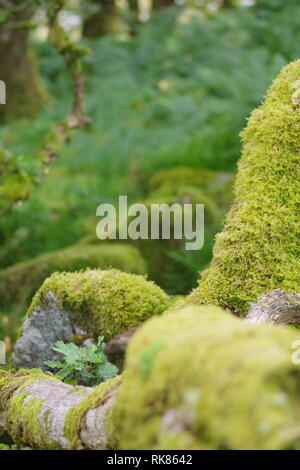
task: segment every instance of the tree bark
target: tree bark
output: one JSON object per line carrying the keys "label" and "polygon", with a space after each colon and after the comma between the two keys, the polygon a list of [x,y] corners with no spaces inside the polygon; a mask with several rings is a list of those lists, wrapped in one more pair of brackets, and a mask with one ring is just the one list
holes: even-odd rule
{"label": "tree bark", "polygon": [[10,8],[15,9],[13,13],[9,15],[6,23],[1,25],[0,36],[0,79],[5,82],[7,95],[6,105],[0,107],[0,121],[6,121],[12,118],[30,118],[37,114],[47,103],[47,95],[42,83],[38,70],[33,51],[29,40],[30,24],[34,11],[31,7],[29,2],[24,1],[22,9],[20,3],[15,0],[9,1],[0,0],[0,12]]}
{"label": "tree bark", "polygon": [[28,446],[34,449],[82,449],[101,450],[106,448],[108,443],[108,432],[106,428],[105,418],[113,405],[120,380],[119,377],[106,382],[95,388],[68,385],[59,381],[52,375],[34,369],[32,370],[21,370],[17,372],[1,373],[0,378],[0,441],[12,442],[23,447]]}
{"label": "tree bark", "polygon": [[100,8],[98,12],[87,17],[84,23],[83,28],[83,36],[89,38],[95,38],[119,32],[124,28],[124,24],[118,12],[118,8],[114,0],[94,0],[93,3]]}

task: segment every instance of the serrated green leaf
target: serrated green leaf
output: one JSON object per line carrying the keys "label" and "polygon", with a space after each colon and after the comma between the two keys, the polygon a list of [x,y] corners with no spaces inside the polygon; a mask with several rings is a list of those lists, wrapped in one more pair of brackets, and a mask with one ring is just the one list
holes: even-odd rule
{"label": "serrated green leaf", "polygon": [[98,368],[99,375],[105,380],[111,379],[117,375],[119,370],[115,365],[111,365],[103,364],[105,365],[100,365]]}
{"label": "serrated green leaf", "polygon": [[44,361],[44,364],[49,367],[52,368],[64,368],[65,366],[65,364],[61,362],[52,360],[48,360],[50,361]]}

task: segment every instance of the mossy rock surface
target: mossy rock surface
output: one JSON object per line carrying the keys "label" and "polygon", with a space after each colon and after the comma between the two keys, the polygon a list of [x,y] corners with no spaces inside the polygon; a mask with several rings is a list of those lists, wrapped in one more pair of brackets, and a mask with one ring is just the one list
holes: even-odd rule
{"label": "mossy rock surface", "polygon": [[45,368],[44,361],[57,358],[51,348],[56,341],[61,340],[67,343],[78,341],[78,337],[96,339],[100,336],[104,336],[106,342],[117,335],[139,325],[151,316],[163,313],[168,307],[170,303],[169,297],[157,286],[142,276],[126,273],[114,269],[110,270],[88,270],[76,273],[55,273],[45,281],[35,296],[25,318],[21,334],[15,346],[14,363],[16,367],[32,367]]}
{"label": "mossy rock surface", "polygon": [[76,245],[54,252],[41,255],[28,261],[22,262],[7,268],[0,271],[0,304],[4,307],[14,305],[20,310],[25,309],[24,314],[34,293],[48,276],[57,271],[76,271],[86,268],[116,268],[126,272],[138,274],[146,274],[147,270],[145,262],[138,249],[130,245],[124,244],[111,244],[102,242],[98,239],[98,244],[92,245]]}
{"label": "mossy rock surface", "polygon": [[217,236],[211,266],[202,275],[199,286],[188,299],[190,303],[212,303],[228,308],[239,315],[245,315],[249,308],[249,301],[256,301],[259,296],[274,289],[281,289],[290,293],[300,291],[300,219],[299,212],[300,188],[300,109],[297,97],[300,86],[300,61],[295,61],[284,68],[272,85],[262,106],[253,112],[246,128],[242,133],[243,153],[239,163],[235,186],[235,198],[222,232]]}
{"label": "mossy rock surface", "polygon": [[183,166],[179,166],[158,171],[150,177],[147,185],[148,189],[148,194],[152,194],[158,192],[168,194],[175,187],[186,186],[200,188],[207,192],[214,192],[223,187],[226,183],[231,181],[232,177],[230,173],[222,173],[206,169],[196,169]]}
{"label": "mossy rock surface", "polygon": [[290,327],[281,327],[270,325],[252,325],[214,306],[189,306],[150,320],[133,336],[129,345],[122,383],[112,414],[112,419],[117,429],[119,442],[112,442],[112,446],[119,445],[121,449],[186,449],[300,449],[299,401],[300,367],[291,362],[292,342],[298,339],[298,332]]}

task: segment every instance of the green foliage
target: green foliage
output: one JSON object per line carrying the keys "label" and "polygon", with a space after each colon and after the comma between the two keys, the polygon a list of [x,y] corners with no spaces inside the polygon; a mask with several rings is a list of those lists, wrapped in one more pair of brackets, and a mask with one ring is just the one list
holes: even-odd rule
{"label": "green foliage", "polygon": [[96,345],[93,345],[89,347],[79,347],[72,343],[66,344],[61,341],[57,342],[52,349],[64,356],[62,361],[53,360],[44,362],[45,365],[52,369],[60,369],[56,374],[58,378],[69,384],[75,385],[82,384],[89,386],[94,386],[98,385],[102,382],[110,379],[114,377],[118,374],[118,368],[112,364],[108,363],[107,358],[103,351],[105,347],[104,338],[100,336]]}
{"label": "green foliage", "polygon": [[116,268],[126,272],[132,272],[136,274],[146,274],[147,268],[143,258],[137,249],[127,244],[111,244],[97,240],[97,243],[93,245],[83,244],[77,244],[61,250],[44,254],[27,261],[21,262],[0,271],[0,308],[9,307],[18,311],[23,315],[26,311],[35,292],[52,273],[60,271],[70,271],[72,272],[87,268]]}
{"label": "green foliage", "polygon": [[[62,151],[59,161],[54,162],[47,177],[28,203],[17,205],[11,214],[0,218],[0,266],[5,267],[43,253],[60,249],[72,244],[85,235],[89,222],[96,226],[95,210],[98,204],[105,202],[116,203],[119,194],[128,194],[130,203],[146,198],[145,190],[148,177],[164,169],[183,167],[230,172],[234,171],[240,152],[239,132],[244,126],[246,117],[260,102],[267,87],[283,65],[298,56],[299,46],[298,19],[300,6],[296,0],[266,0],[248,8],[233,8],[222,11],[210,18],[197,15],[189,22],[183,23],[181,9],[176,7],[159,12],[150,22],[141,26],[137,35],[121,39],[108,37],[93,41],[84,41],[93,51],[92,55],[84,59],[87,113],[93,118],[93,124],[87,131],[79,134]],[[17,155],[26,155],[27,173],[34,174],[34,152],[49,129],[67,114],[72,98],[72,84],[63,64],[63,59],[46,42],[37,42],[35,46],[42,75],[52,99],[49,107],[30,123],[23,121],[0,128],[0,139]],[[170,272],[168,283],[172,291],[188,292],[194,286],[197,268],[203,268],[210,260],[214,232],[209,232],[203,258],[198,254],[190,261],[190,254],[174,252],[179,264]],[[194,268],[184,271],[178,280],[177,274],[186,263]],[[219,228],[223,220],[220,213]]]}
{"label": "green foliage", "polygon": [[0,444],[0,450],[10,450],[10,446],[9,446],[5,444]]}

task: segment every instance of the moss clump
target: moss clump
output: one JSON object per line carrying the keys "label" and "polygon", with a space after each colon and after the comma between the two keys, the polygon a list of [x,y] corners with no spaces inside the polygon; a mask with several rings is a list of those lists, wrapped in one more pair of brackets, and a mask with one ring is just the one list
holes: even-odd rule
{"label": "moss clump", "polygon": [[0,451],[3,450],[10,450],[10,446],[5,444],[0,444]]}
{"label": "moss clump", "polygon": [[220,173],[211,170],[203,169],[195,169],[188,167],[180,166],[178,167],[170,168],[158,171],[150,177],[147,185],[149,193],[153,193],[157,191],[168,193],[175,187],[186,186],[201,188],[205,190],[211,191],[220,185],[222,179]]}
{"label": "moss clump", "polygon": [[214,306],[189,306],[180,310],[149,320],[134,336],[129,344],[122,384],[111,417],[117,430],[120,449],[295,449],[300,447],[299,403],[298,394],[300,379],[300,368],[291,362],[291,344],[299,335],[289,327],[284,328],[271,325],[251,325]]}
{"label": "moss clump", "polygon": [[119,334],[142,323],[151,316],[162,313],[169,306],[169,297],[157,286],[142,276],[124,273],[113,269],[104,271],[98,270],[88,270],[77,273],[55,273],[45,281],[33,300],[28,315],[38,306],[42,306],[48,291],[52,292],[58,301],[57,306],[70,312],[74,318],[74,322],[96,337],[103,335],[106,341]]}
{"label": "moss clump", "polygon": [[99,240],[99,246],[92,245],[75,245],[62,250],[42,255],[28,261],[22,262],[0,271],[0,303],[3,307],[14,304],[20,310],[27,307],[26,303],[28,303],[34,293],[48,276],[57,271],[75,271],[89,267],[92,268],[104,268],[111,267],[120,269],[126,272],[132,272],[138,274],[146,274],[146,266],[144,261],[138,250],[130,245],[126,245],[102,243]]}
{"label": "moss clump", "polygon": [[188,298],[189,303],[213,303],[230,309],[235,313],[245,315],[249,307],[248,302],[257,300],[258,296],[277,288],[290,292],[298,292],[300,287],[300,243],[299,202],[300,196],[300,109],[294,98],[295,87],[299,89],[300,61],[295,61],[284,68],[272,85],[262,106],[253,112],[249,120],[247,128],[242,133],[243,149],[235,185],[235,199],[227,218],[223,231],[217,236],[212,264],[208,270],[203,273],[199,286]]}

